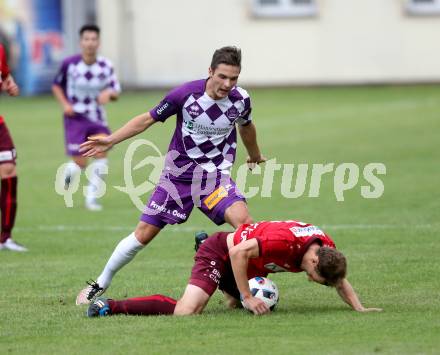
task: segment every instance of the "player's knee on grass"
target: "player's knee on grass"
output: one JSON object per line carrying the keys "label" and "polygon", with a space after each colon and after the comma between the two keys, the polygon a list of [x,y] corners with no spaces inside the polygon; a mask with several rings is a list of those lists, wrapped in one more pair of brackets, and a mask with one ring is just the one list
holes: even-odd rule
{"label": "player's knee on grass", "polygon": [[180,316],[187,315],[193,315],[202,313],[204,309],[210,298],[210,295],[205,292],[204,290],[197,286],[189,284],[186,289],[182,298],[178,300],[174,311],[174,315]]}
{"label": "player's knee on grass", "polygon": [[238,299],[223,291],[224,296],[225,300],[225,304],[227,308],[232,309],[233,309],[237,308],[241,306],[241,304]]}
{"label": "player's knee on grass", "polygon": [[178,316],[193,315],[199,314],[202,313],[204,307],[197,306],[192,304],[186,304],[188,303],[178,301],[176,305],[176,307],[174,311],[174,315]]}

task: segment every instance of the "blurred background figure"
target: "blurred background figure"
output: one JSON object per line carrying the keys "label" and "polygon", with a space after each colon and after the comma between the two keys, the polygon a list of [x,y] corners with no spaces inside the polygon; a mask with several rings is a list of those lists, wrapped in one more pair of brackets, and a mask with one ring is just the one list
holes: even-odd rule
{"label": "blurred background figure", "polygon": [[[92,136],[106,136],[110,134],[103,105],[118,98],[121,89],[115,74],[112,63],[107,59],[98,55],[100,29],[95,25],[85,25],[79,30],[81,54],[67,57],[63,62],[54,80],[52,90],[55,97],[62,107],[64,115],[64,122],[66,154],[72,158],[65,169],[65,188],[67,189],[71,181],[81,170],[87,168],[87,158],[82,156],[79,150],[79,146]],[[107,154],[104,152],[96,156],[91,169],[92,173],[89,177],[85,203],[87,210],[98,211],[103,208],[97,201],[104,184],[103,178],[108,172]]]}
{"label": "blurred background figure", "polygon": [[[249,87],[255,86],[328,85],[438,82],[440,78],[437,64],[440,59],[440,50],[435,44],[440,32],[436,15],[440,14],[439,0],[369,1],[361,4],[348,0],[335,1],[325,5],[318,0],[250,0],[244,1],[224,0],[214,15],[208,3],[198,0],[176,3],[170,12],[167,2],[156,1],[80,0],[0,0],[0,25],[17,51],[15,78],[25,96],[50,91],[51,80],[64,56],[77,52],[77,30],[84,23],[98,24],[102,28],[101,52],[112,59],[124,86],[139,88],[167,88],[176,86],[204,74],[203,68],[210,55],[210,48],[221,47],[227,44],[235,44],[249,54],[244,64],[247,69],[241,80],[242,85]],[[227,27],[223,26],[225,13],[234,13]],[[167,20],[176,26],[163,26],[162,12],[167,14]],[[209,27],[210,31],[200,31],[200,27]],[[197,12],[187,11],[193,7]]]}
{"label": "blurred background figure", "polygon": [[33,95],[50,91],[52,80],[64,51],[62,2],[58,0],[14,0],[10,1],[0,0],[0,35],[8,53],[14,54],[9,57],[9,64],[23,95]]}
{"label": "blurred background figure", "polygon": [[[0,116],[0,174],[1,182],[0,199],[1,221],[0,250],[8,250],[20,252],[28,251],[25,247],[14,241],[11,236],[12,231],[15,221],[17,206],[17,186],[16,157],[16,151],[10,134],[2,116]],[[19,95],[19,89],[10,72],[7,62],[6,54],[3,46],[0,42],[0,81],[1,91],[7,93],[11,96],[15,96]]]}

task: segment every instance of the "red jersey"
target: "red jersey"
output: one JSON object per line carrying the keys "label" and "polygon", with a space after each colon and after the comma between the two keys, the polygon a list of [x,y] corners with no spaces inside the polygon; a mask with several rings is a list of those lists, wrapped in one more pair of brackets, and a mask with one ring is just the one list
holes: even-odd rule
{"label": "red jersey", "polygon": [[2,82],[8,76],[10,72],[10,71],[7,63],[5,50],[4,49],[3,45],[0,43],[0,86]]}
{"label": "red jersey", "polygon": [[299,272],[303,271],[300,267],[303,256],[311,244],[315,243],[332,248],[336,247],[332,239],[316,226],[298,221],[265,221],[257,223],[241,225],[234,234],[233,243],[236,245],[243,241],[254,238],[258,241],[259,249],[259,257],[255,258],[249,259],[248,270],[248,279],[258,276],[265,276],[269,273],[280,272]]}
{"label": "red jersey", "polygon": [[[1,92],[1,86],[4,79],[6,79],[10,72],[9,69],[6,58],[6,54],[3,46],[0,42],[0,94]],[[0,116],[0,123],[1,125],[4,121],[3,122],[3,117]]]}

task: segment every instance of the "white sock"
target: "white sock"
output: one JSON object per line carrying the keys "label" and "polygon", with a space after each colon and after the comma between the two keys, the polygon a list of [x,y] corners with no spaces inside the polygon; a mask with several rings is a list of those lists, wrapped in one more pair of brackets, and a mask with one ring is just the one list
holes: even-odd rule
{"label": "white sock", "polygon": [[66,165],[65,171],[64,173],[65,179],[70,178],[70,181],[72,181],[76,176],[78,174],[82,171],[81,170],[80,166],[76,164],[73,160],[70,160]]}
{"label": "white sock", "polygon": [[87,188],[85,189],[86,201],[89,202],[94,202],[97,198],[102,197],[105,193],[105,183],[103,179],[108,173],[108,160],[105,158],[101,158],[95,160],[86,170],[86,175],[89,181]]}
{"label": "white sock", "polygon": [[133,259],[138,252],[146,246],[138,241],[133,232],[128,236],[119,242],[110,258],[109,259],[101,275],[97,278],[97,282],[100,287],[107,288],[109,287],[113,277],[119,270]]}

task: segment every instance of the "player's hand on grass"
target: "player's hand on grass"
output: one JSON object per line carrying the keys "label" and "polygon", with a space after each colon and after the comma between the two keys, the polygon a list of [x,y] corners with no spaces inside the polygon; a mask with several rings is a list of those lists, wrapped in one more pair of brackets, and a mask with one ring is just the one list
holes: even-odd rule
{"label": "player's hand on grass", "polygon": [[250,297],[245,299],[244,302],[247,309],[251,311],[256,315],[262,315],[270,312],[270,310],[268,307],[261,299],[252,296]]}
{"label": "player's hand on grass", "polygon": [[98,154],[108,151],[113,145],[112,141],[109,136],[94,136],[92,137],[88,137],[88,141],[81,144],[79,150],[84,157],[92,157]]}
{"label": "player's hand on grass", "polygon": [[250,157],[248,156],[246,161],[249,169],[252,170],[258,165],[267,161],[267,158],[263,156],[261,154],[255,157]]}
{"label": "player's hand on grass", "polygon": [[384,310],[381,308],[363,308],[357,311],[360,312],[365,313],[370,312],[381,312]]}

